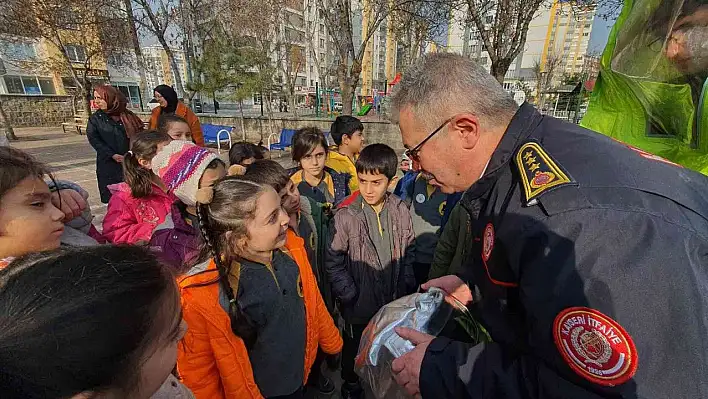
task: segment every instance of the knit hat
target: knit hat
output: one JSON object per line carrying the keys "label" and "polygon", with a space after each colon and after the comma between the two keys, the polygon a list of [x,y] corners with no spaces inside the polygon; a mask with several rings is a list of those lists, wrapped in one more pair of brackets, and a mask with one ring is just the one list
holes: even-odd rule
{"label": "knit hat", "polygon": [[152,161],[152,171],[159,176],[168,189],[181,201],[188,206],[195,206],[197,202],[197,194],[199,187],[199,181],[210,163],[220,158],[214,153],[187,141],[175,140],[164,147],[155,155]]}

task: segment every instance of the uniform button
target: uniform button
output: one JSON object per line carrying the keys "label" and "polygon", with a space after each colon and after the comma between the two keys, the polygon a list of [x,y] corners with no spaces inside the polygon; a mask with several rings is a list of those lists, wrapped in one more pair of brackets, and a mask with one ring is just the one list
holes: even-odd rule
{"label": "uniform button", "polygon": [[285,288],[283,291],[283,295],[286,295],[287,294],[287,290]]}
{"label": "uniform button", "polygon": [[173,235],[173,239],[176,240],[178,239],[178,236],[177,235]]}

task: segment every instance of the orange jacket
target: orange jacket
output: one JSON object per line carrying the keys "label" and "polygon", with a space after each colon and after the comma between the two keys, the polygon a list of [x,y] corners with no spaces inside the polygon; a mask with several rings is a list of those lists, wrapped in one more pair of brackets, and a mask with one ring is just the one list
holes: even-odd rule
{"label": "orange jacket", "polygon": [[[185,119],[188,124],[189,124],[193,139],[196,144],[203,147],[204,145],[204,141],[200,123],[198,118],[194,112],[182,102],[178,102],[175,113],[175,115]],[[158,106],[153,109],[150,119],[149,125],[149,129],[157,129],[159,117],[163,108]]]}
{"label": "orange jacket", "polygon": [[[243,341],[232,332],[229,317],[219,303],[219,285],[215,283],[198,287],[192,286],[215,280],[218,276],[212,259],[205,272],[182,278],[179,284],[182,297],[183,316],[188,326],[188,330],[178,348],[178,371],[184,383],[194,394],[197,399],[233,399],[263,398],[254,380],[247,350]],[[304,386],[316,356],[319,345],[325,353],[334,354],[340,352],[342,347],[342,338],[324,304],[306,254],[303,239],[296,236],[294,232],[288,230],[285,248],[298,265],[302,280],[306,317],[306,336]]]}

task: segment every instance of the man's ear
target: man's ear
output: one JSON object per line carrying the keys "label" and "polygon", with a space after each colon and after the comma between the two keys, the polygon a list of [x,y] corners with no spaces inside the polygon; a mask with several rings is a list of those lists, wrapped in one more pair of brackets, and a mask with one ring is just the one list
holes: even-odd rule
{"label": "man's ear", "polygon": [[475,114],[465,113],[457,116],[450,122],[450,126],[454,133],[459,138],[462,149],[474,149],[478,142],[480,135],[480,126],[479,119]]}
{"label": "man's ear", "polygon": [[351,139],[349,135],[345,134],[343,134],[341,143],[344,145],[348,145]]}

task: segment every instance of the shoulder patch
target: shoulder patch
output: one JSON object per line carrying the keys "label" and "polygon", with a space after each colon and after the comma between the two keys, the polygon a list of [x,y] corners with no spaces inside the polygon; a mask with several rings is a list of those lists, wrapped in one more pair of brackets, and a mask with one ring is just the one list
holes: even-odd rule
{"label": "shoulder patch", "polygon": [[575,184],[575,182],[565,170],[544,150],[538,142],[530,141],[521,146],[518,150],[515,157],[515,161],[521,177],[521,181],[524,193],[525,203],[530,206],[536,198],[540,197],[543,193],[555,188],[571,184]]}
{"label": "shoulder patch", "polygon": [[594,383],[604,386],[616,386],[624,383],[633,377],[637,370],[638,362],[638,357],[635,345],[631,337],[620,324],[597,310],[584,307],[571,307],[562,311],[556,316],[553,327],[553,335],[556,346],[563,358],[573,371],[582,377]]}

